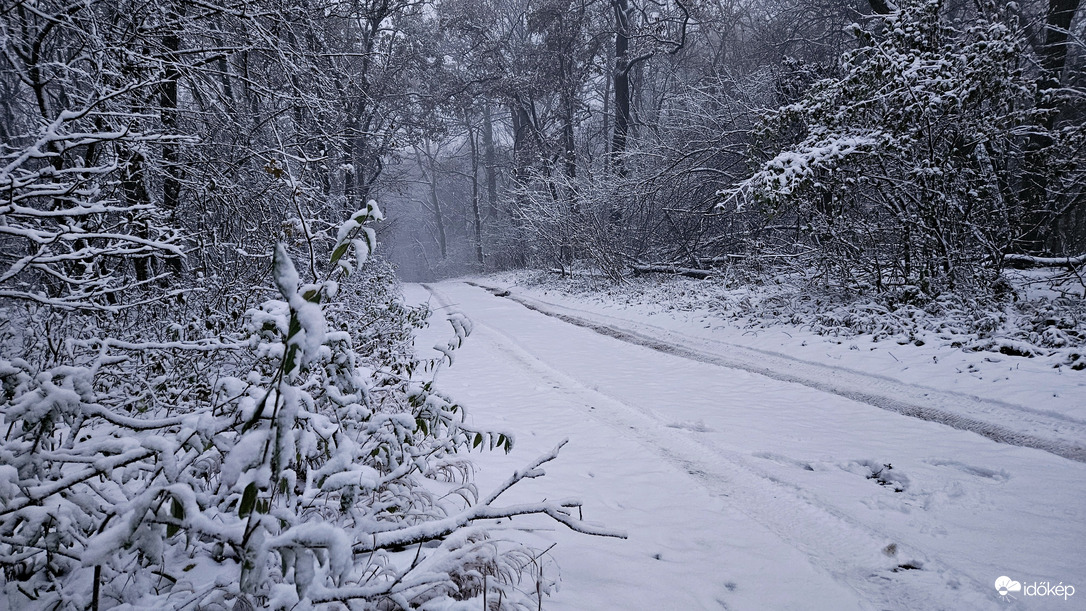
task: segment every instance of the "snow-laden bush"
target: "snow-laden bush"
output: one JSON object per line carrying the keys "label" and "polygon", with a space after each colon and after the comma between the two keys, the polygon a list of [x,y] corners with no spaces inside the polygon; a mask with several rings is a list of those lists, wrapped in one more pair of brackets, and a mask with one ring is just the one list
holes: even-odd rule
{"label": "snow-laden bush", "polygon": [[[1051,185],[1080,179],[1080,127],[1046,128],[1043,109],[1036,104],[1037,84],[1023,60],[1028,44],[1015,18],[1003,7],[980,2],[975,16],[953,20],[943,0],[907,0],[868,29],[852,27],[860,46],[843,54],[835,76],[816,81],[799,100],[767,113],[754,148],[755,172],[722,194],[728,206],[757,209],[778,223],[796,226],[806,243],[818,249],[823,269],[850,285],[870,284],[880,292],[893,286],[914,285],[931,294],[945,288],[984,286],[996,281],[1004,254],[1020,249],[1046,223],[1052,211],[1028,209],[1020,196],[1028,133],[1042,135],[1050,142],[1048,172]],[[1059,187],[1072,194],[1078,187]]]}
{"label": "snow-laden bush", "polygon": [[[493,538],[481,520],[542,513],[585,533],[614,534],[572,518],[573,500],[497,507],[498,496],[521,479],[541,476],[540,465],[556,457],[558,448],[511,475],[498,489],[480,497],[463,453],[474,448],[511,449],[513,435],[469,426],[462,409],[410,375],[426,367],[408,354],[411,330],[426,314],[399,304],[388,279],[362,268],[377,239],[367,223],[382,216],[372,201],[340,228],[324,281],[303,283],[284,245],[277,247],[272,261],[276,294],[244,312],[242,329],[229,331],[229,316],[206,325],[170,324],[167,340],[134,340],[136,329],[109,338],[73,332],[71,316],[58,328],[50,311],[7,308],[27,323],[18,333],[7,329],[0,365],[0,561],[7,607],[23,609],[173,608],[236,609],[448,608],[460,601],[487,601],[488,608],[523,608],[550,584],[519,582],[538,562],[537,553],[513,540]],[[470,332],[470,322],[456,318],[450,351]]]}

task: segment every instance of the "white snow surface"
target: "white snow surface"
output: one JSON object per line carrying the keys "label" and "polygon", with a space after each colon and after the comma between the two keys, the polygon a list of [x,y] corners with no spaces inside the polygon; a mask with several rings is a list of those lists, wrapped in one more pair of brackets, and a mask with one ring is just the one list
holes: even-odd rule
{"label": "white snow surface", "polygon": [[[574,497],[584,502],[584,519],[628,532],[626,541],[580,535],[542,518],[518,519],[498,526],[530,530],[530,541],[554,560],[543,571],[561,571],[560,587],[544,604],[546,609],[896,609],[1086,609],[1086,384],[1085,373],[1035,367],[1026,359],[928,346],[853,346],[791,328],[756,331],[733,328],[700,312],[663,312],[658,308],[583,300],[513,285],[508,278],[473,279],[493,291],[460,281],[405,286],[408,303],[429,302],[436,312],[416,341],[421,353],[449,338],[448,316],[470,318],[474,330],[457,351],[455,365],[439,370],[436,387],[466,407],[471,424],[515,432],[514,451],[474,453],[479,487],[484,493],[514,470],[568,437],[570,441],[543,478],[527,481],[506,493],[508,503]],[[1078,590],[1068,597],[1026,595],[1030,585],[1046,582]],[[1025,587],[1004,600],[994,586],[1005,575]]]}

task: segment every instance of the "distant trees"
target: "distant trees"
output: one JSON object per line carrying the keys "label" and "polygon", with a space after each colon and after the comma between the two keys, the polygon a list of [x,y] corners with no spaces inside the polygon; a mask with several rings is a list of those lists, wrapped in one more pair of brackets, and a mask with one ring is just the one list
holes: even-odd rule
{"label": "distant trees", "polygon": [[[479,215],[490,265],[523,264],[541,252],[553,252],[564,258],[577,257],[575,244],[584,240],[573,231],[528,218],[540,205],[553,206],[567,229],[578,227],[577,215],[598,204],[616,220],[622,217],[625,204],[616,200],[603,201],[579,196],[581,189],[595,193],[616,192],[606,185],[624,181],[631,166],[626,144],[637,127],[635,86],[641,66],[654,57],[683,50],[690,14],[684,3],[661,3],[547,2],[530,6],[511,2],[456,2],[444,2],[439,9],[444,30],[451,40],[446,49],[456,49],[453,62],[443,65],[465,85],[459,94],[473,97],[485,110],[479,133],[494,136],[480,141],[485,158],[488,210],[497,214]],[[504,166],[504,198],[498,193],[496,175]],[[600,227],[604,232],[622,231],[610,221]],[[505,161],[494,163],[497,150],[504,149]],[[462,128],[457,138],[468,136]]]}
{"label": "distant trees", "polygon": [[[488,200],[497,216],[479,215],[480,237],[488,266],[542,264],[565,268],[579,264],[617,279],[639,266],[703,268],[767,254],[782,260],[828,265],[834,279],[878,290],[904,283],[925,283],[937,288],[984,287],[1009,254],[1018,266],[1029,256],[1077,255],[1086,250],[1086,203],[1083,196],[1083,48],[1072,33],[1083,28],[1077,1],[1057,0],[1004,7],[989,3],[784,0],[739,6],[686,2],[653,4],[615,1],[575,5],[447,2],[439,7],[474,77],[464,92],[484,102],[494,135],[485,167],[506,166],[502,183],[488,176]],[[471,209],[451,196],[446,210]]]}

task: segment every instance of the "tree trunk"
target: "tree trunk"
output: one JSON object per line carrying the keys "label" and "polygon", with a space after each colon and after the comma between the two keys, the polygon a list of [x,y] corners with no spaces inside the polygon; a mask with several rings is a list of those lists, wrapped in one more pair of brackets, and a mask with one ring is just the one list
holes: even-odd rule
{"label": "tree trunk", "polygon": [[1047,169],[1053,140],[1050,134],[1056,124],[1059,112],[1059,103],[1053,94],[1060,86],[1062,73],[1066,62],[1068,32],[1081,0],[1050,0],[1041,45],[1039,50],[1042,72],[1038,81],[1037,94],[1037,107],[1042,113],[1039,128],[1031,131],[1025,146],[1023,177],[1020,202],[1023,207],[1019,217],[1023,226],[1021,232],[1022,237],[1021,250],[1028,252],[1042,252],[1045,247],[1046,230],[1052,221],[1054,207],[1050,199]]}
{"label": "tree trunk", "polygon": [[[612,87],[613,79],[604,79],[603,109],[602,110],[603,119],[602,132],[602,138],[604,150],[604,157],[605,171],[609,172],[611,168],[610,160],[611,110]],[[607,57],[607,64],[610,65],[611,59]]]}
{"label": "tree trunk", "polygon": [[437,179],[436,154],[432,154],[427,148],[427,155],[430,167],[429,176],[429,186],[432,212],[433,211],[441,257],[442,261],[447,258],[447,240],[440,200],[437,191]]}
{"label": "tree trunk", "polygon": [[[170,136],[178,134],[178,81],[180,74],[178,68],[178,53],[181,47],[180,32],[185,9],[183,4],[178,4],[169,10],[168,21],[174,24],[161,41],[165,51],[163,59],[165,64],[163,79],[159,86],[158,94],[162,129],[165,135]],[[180,198],[182,173],[180,166],[180,153],[178,143],[166,140],[162,147],[162,157],[164,168],[162,205],[170,225],[176,225]],[[182,270],[182,259],[175,257],[167,260],[167,267],[174,273],[179,275]]]}
{"label": "tree trunk", "polygon": [[484,102],[483,111],[483,121],[482,142],[484,150],[487,197],[487,216],[491,219],[497,219],[497,181],[496,154],[493,131],[492,117],[489,102]]}
{"label": "tree trunk", "polygon": [[513,171],[514,177],[518,182],[526,181],[530,155],[530,117],[527,110],[518,98],[511,107],[512,122],[514,139],[513,151],[514,165]]}
{"label": "tree trunk", "polygon": [[573,93],[567,90],[564,95],[563,106],[562,159],[566,185],[566,194],[568,198],[568,207],[570,212],[576,213],[579,208],[576,183],[577,175],[574,122],[575,100]]}
{"label": "tree trunk", "polygon": [[614,128],[611,149],[613,171],[617,176],[626,177],[626,170],[622,157],[625,153],[630,123],[630,98],[629,59],[628,55],[630,38],[629,0],[612,0],[611,4],[615,15],[615,60],[612,80],[614,92]]}
{"label": "tree trunk", "polygon": [[478,143],[472,121],[470,110],[465,110],[465,121],[471,152],[471,197],[474,225],[475,251],[477,261],[481,266],[485,264],[481,225],[479,174],[479,156]]}

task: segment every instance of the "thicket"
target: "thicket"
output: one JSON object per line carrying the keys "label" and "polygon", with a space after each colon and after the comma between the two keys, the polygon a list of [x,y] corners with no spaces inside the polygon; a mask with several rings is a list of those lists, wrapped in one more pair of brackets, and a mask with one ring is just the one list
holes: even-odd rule
{"label": "thicket", "polygon": [[[1046,252],[1047,247],[1065,253],[1083,248],[1081,228],[1067,234],[1056,231],[1060,215],[1050,208],[1034,209],[1036,181],[1048,186],[1039,198],[1066,214],[1080,209],[1084,170],[1081,149],[1086,133],[1082,123],[1054,126],[1045,103],[1037,104],[1039,82],[1022,61],[1026,43],[1006,9],[993,5],[972,18],[955,24],[946,17],[943,1],[906,2],[870,30],[853,27],[861,46],[844,54],[835,76],[815,81],[798,100],[765,115],[765,121],[754,133],[756,150],[769,150],[769,158],[759,162],[755,173],[724,193],[729,199],[720,206],[750,207],[771,222],[785,221],[795,227],[797,241],[816,250],[815,264],[829,276],[851,286],[870,286],[877,292],[909,285],[930,296],[959,287],[992,287],[1009,254]],[[1040,133],[1045,140],[1044,163],[1030,163],[1028,145]]]}

